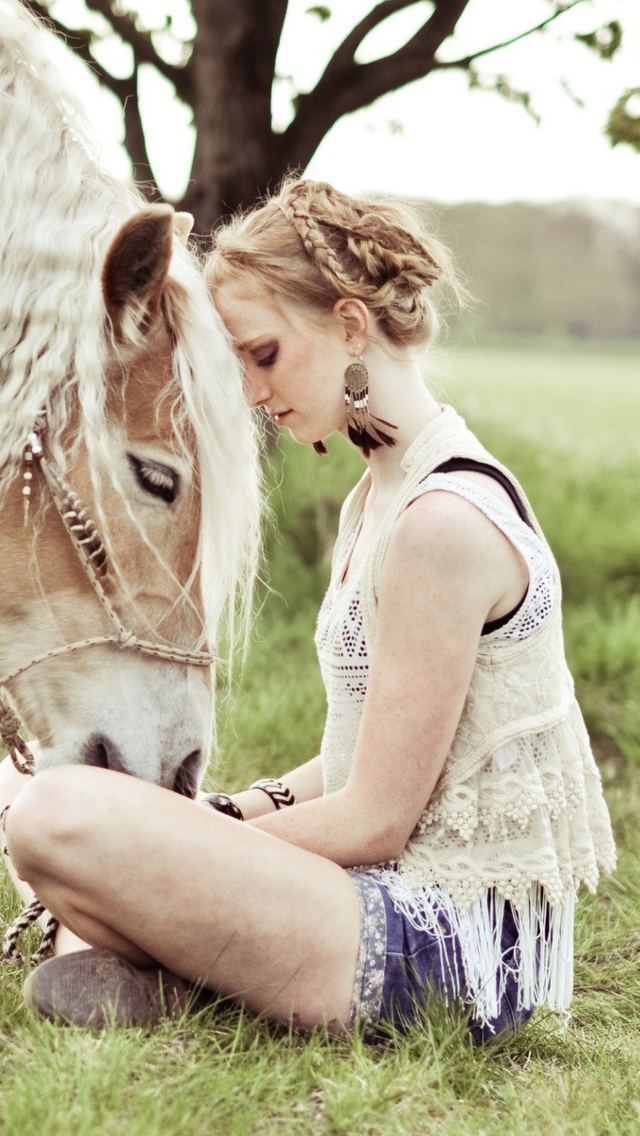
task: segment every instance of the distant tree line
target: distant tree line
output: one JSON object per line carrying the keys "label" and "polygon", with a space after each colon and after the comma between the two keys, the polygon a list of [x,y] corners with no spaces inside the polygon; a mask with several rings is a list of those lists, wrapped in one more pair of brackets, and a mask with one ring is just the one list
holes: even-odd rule
{"label": "distant tree line", "polygon": [[575,340],[640,340],[640,208],[612,203],[597,209],[576,203],[491,205],[480,202],[438,208],[440,234],[452,246],[477,304],[451,327],[454,338],[529,337],[565,338]]}

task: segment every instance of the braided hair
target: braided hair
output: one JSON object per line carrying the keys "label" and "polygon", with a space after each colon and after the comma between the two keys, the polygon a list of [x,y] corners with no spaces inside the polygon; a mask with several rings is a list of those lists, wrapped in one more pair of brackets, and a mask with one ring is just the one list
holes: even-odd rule
{"label": "braided hair", "polygon": [[238,215],[216,232],[207,265],[207,279],[213,291],[234,276],[248,276],[285,302],[328,314],[341,296],[362,299],[391,344],[402,346],[424,346],[434,337],[439,323],[431,295],[433,285],[438,281],[449,283],[460,298],[464,290],[458,284],[450,255],[441,243],[422,232],[419,220],[407,207],[394,203],[352,198],[325,182],[287,178],[277,193],[250,212]]}

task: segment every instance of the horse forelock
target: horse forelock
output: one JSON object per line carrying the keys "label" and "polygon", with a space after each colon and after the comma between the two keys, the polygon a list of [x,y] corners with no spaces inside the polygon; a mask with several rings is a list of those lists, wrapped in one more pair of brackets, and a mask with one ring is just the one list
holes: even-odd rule
{"label": "horse forelock", "polygon": [[201,272],[188,253],[178,246],[173,261],[165,305],[176,345],[173,357],[174,386],[179,392],[174,419],[176,434],[188,451],[188,434],[195,435],[202,516],[198,566],[201,576],[210,641],[214,641],[220,615],[227,614],[229,638],[233,642],[234,613],[238,610],[245,616],[239,623],[246,645],[249,623],[251,591],[259,563],[262,500],[257,427],[243,400],[241,369],[221,320],[212,305]]}
{"label": "horse forelock", "polygon": [[51,38],[17,0],[0,0],[0,159],[2,166],[0,185],[0,493],[11,478],[23,448],[26,435],[40,409],[47,408],[53,444],[58,442],[74,403],[80,407],[84,426],[98,428],[104,403],[104,367],[108,346],[100,281],[101,263],[120,223],[143,204],[138,192],[101,170],[82,109],[51,58]]}
{"label": "horse forelock", "polygon": [[[0,0],[0,135],[2,171],[0,178],[0,498],[14,479],[28,433],[42,408],[47,411],[49,447],[64,468],[69,422],[77,422],[74,445],[84,445],[90,457],[95,491],[99,483],[97,470],[108,468],[109,440],[105,418],[107,362],[113,347],[101,289],[101,270],[110,244],[121,223],[146,204],[137,190],[104,171],[96,158],[90,131],[79,104],[50,58],[50,37],[16,0]],[[227,611],[231,624],[238,599],[247,603],[257,563],[259,543],[260,492],[255,427],[243,403],[238,367],[220,322],[211,305],[196,259],[177,242],[163,308],[174,340],[173,375],[161,397],[171,401],[176,443],[193,461],[193,438],[202,508],[200,543],[195,571],[201,572],[207,638],[215,643],[220,616]]]}

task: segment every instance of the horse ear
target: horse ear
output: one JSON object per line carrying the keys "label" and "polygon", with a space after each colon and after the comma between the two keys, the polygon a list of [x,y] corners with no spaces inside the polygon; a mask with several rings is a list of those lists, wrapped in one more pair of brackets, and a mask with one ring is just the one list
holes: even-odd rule
{"label": "horse ear", "polygon": [[173,250],[174,210],[169,206],[149,206],[129,219],[118,232],[107,254],[102,277],[103,294],[107,311],[111,319],[117,339],[136,341],[140,334],[144,335],[154,322],[158,314]]}
{"label": "horse ear", "polygon": [[193,215],[187,212],[176,212],[174,216],[174,231],[176,236],[184,246],[186,245],[189,236],[193,228],[194,223],[194,219]]}

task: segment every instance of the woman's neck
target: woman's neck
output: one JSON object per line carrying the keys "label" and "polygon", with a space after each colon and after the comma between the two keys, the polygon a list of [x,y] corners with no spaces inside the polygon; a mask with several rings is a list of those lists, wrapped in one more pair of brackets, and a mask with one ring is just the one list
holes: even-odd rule
{"label": "woman's neck", "polygon": [[372,451],[367,461],[371,475],[372,485],[380,493],[401,482],[405,475],[400,465],[408,449],[421,431],[441,413],[441,407],[426,388],[417,362],[414,357],[394,352],[393,357],[377,344],[367,349],[364,360],[369,370],[369,413],[394,425],[394,430],[384,426],[385,432],[393,436],[396,443],[393,447],[383,445]]}

